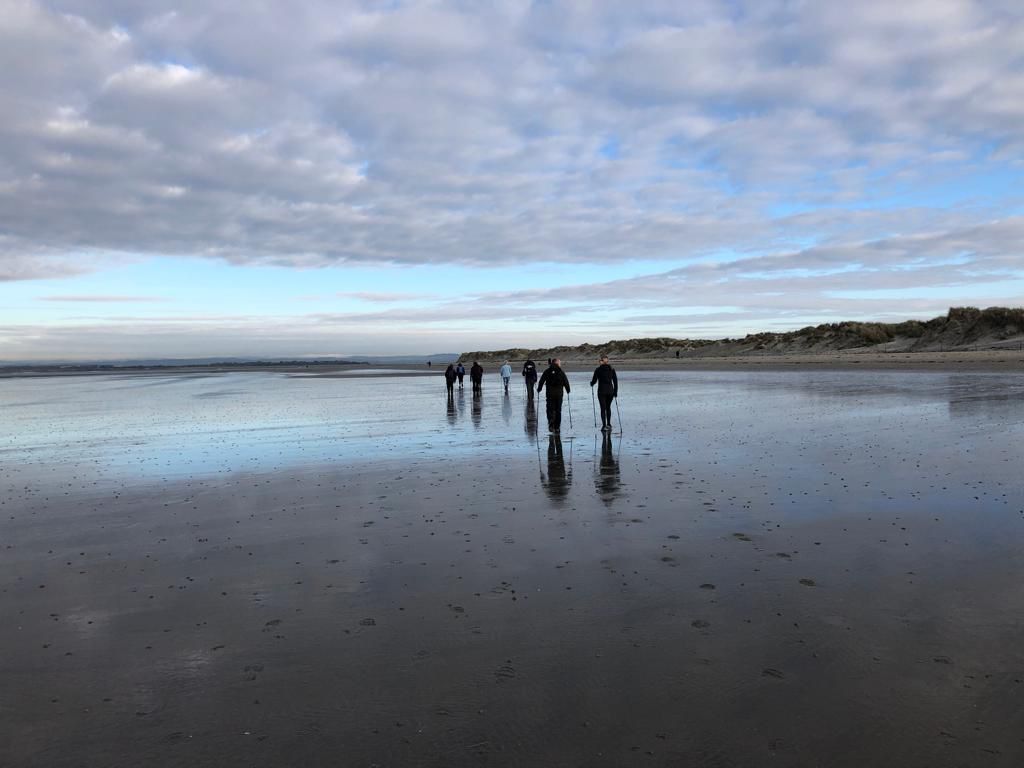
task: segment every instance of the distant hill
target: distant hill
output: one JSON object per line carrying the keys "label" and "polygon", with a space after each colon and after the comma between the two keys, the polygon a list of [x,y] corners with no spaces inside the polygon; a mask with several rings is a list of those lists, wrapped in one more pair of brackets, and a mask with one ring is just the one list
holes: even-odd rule
{"label": "distant hill", "polygon": [[747,355],[784,354],[864,350],[879,351],[923,352],[1015,348],[1024,345],[1024,308],[992,308],[957,307],[950,309],[946,315],[923,321],[913,320],[895,324],[851,321],[818,325],[788,332],[761,332],[738,339],[681,339],[661,337],[609,341],[605,343],[535,349],[518,348],[464,353],[460,358],[463,362],[477,360],[490,362],[531,358],[542,362],[553,356],[568,360],[591,360],[604,353],[618,359],[675,358],[677,351],[680,358],[722,357]]}

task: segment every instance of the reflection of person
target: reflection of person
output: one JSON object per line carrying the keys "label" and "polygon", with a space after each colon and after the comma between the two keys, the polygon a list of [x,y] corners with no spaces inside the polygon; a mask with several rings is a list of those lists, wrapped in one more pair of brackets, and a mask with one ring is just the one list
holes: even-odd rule
{"label": "reflection of person", "polygon": [[450,425],[454,426],[457,421],[457,412],[454,398],[450,391],[447,400],[447,419]]}
{"label": "reflection of person", "polygon": [[482,418],[482,397],[480,391],[474,391],[473,393],[471,415],[474,427],[478,428],[481,426]]}
{"label": "reflection of person", "polygon": [[455,371],[457,376],[460,390],[464,388],[463,380],[466,371],[462,363],[458,362],[456,366]]}
{"label": "reflection of person", "polygon": [[512,368],[508,360],[505,360],[499,371],[503,384],[505,393],[508,394],[510,381],[512,373]]}
{"label": "reflection of person", "polygon": [[596,490],[603,502],[610,502],[617,496],[620,484],[620,473],[619,464],[613,452],[612,437],[610,432],[605,432],[602,436],[601,454],[599,465],[599,471],[595,479]]}
{"label": "reflection of person", "polygon": [[562,500],[567,496],[571,479],[571,473],[567,473],[561,439],[553,433],[549,438],[549,443],[547,453],[547,463],[548,475],[546,480],[542,477],[542,483],[546,491],[552,500]]}
{"label": "reflection of person", "polygon": [[474,361],[470,369],[470,375],[472,386],[474,393],[482,391],[482,382],[484,370],[479,364],[478,361]]}
{"label": "reflection of person", "polygon": [[522,375],[525,379],[528,397],[533,398],[533,391],[537,381],[537,370],[536,365],[532,359],[527,359],[523,366]]}
{"label": "reflection of person", "polygon": [[571,389],[566,375],[560,367],[560,359],[556,358],[551,361],[550,366],[542,375],[537,387],[538,394],[547,386],[546,401],[546,412],[549,431],[556,433],[560,431],[561,412],[563,395]]}
{"label": "reflection of person", "polygon": [[538,429],[537,416],[534,397],[530,396],[526,401],[525,410],[524,427],[528,436],[532,437],[536,437]]}
{"label": "reflection of person", "polygon": [[449,397],[453,396],[453,390],[456,374],[454,365],[450,363],[445,370],[444,375],[447,391]]}
{"label": "reflection of person", "polygon": [[611,432],[611,402],[617,395],[618,384],[616,372],[609,363],[607,355],[602,354],[599,359],[600,364],[595,370],[590,385],[598,384],[597,395],[600,407],[602,425],[601,432]]}

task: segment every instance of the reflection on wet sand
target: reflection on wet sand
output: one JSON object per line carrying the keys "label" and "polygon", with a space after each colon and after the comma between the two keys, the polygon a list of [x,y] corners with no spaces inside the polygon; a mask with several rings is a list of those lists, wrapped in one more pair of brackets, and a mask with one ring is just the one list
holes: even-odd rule
{"label": "reflection on wet sand", "polygon": [[620,471],[618,459],[615,455],[611,433],[602,434],[601,455],[595,478],[596,491],[603,502],[610,505],[620,494]]}
{"label": "reflection on wet sand", "polygon": [[557,501],[563,501],[568,494],[571,483],[571,462],[567,472],[561,438],[556,435],[550,435],[547,453],[547,476],[542,475],[542,484],[546,492],[551,499]]}
{"label": "reflection on wet sand", "polygon": [[447,419],[449,424],[453,426],[457,423],[457,414],[455,402],[452,392],[449,391],[447,398]]}
{"label": "reflection on wet sand", "polygon": [[509,393],[506,391],[503,396],[502,403],[502,415],[503,421],[506,426],[510,426],[512,417],[512,407]]}
{"label": "reflection on wet sand", "polygon": [[1012,421],[1017,418],[1024,407],[1024,379],[1014,381],[1000,380],[997,386],[980,386],[978,376],[955,376],[949,376],[948,389],[948,410],[951,418],[958,418]]}
{"label": "reflection on wet sand", "polygon": [[474,390],[472,397],[472,406],[471,417],[475,428],[480,428],[482,424],[482,394],[478,391]]}
{"label": "reflection on wet sand", "polygon": [[532,396],[527,399],[525,406],[524,421],[524,428],[527,435],[532,438],[536,438],[538,429],[537,415],[535,401]]}

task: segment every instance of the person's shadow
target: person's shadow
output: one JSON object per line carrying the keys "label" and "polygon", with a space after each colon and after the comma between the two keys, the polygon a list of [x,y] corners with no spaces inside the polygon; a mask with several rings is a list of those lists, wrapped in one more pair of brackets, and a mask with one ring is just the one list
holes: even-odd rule
{"label": "person's shadow", "polygon": [[564,456],[563,447],[560,437],[556,435],[550,435],[547,453],[547,477],[542,476],[542,484],[549,497],[554,501],[562,501],[567,497],[571,483],[571,466],[567,472]]}
{"label": "person's shadow", "polygon": [[447,398],[447,419],[449,424],[453,426],[456,424],[457,418],[457,413],[454,396],[452,392],[449,392]]}
{"label": "person's shadow", "polygon": [[471,416],[475,428],[480,428],[482,421],[482,392],[474,390],[472,397],[472,405]]}
{"label": "person's shadow", "polygon": [[620,469],[618,460],[614,453],[611,433],[604,433],[602,436],[601,453],[597,472],[595,476],[596,491],[603,502],[609,504],[618,497],[621,485],[620,476]]}
{"label": "person's shadow", "polygon": [[512,408],[509,393],[506,391],[503,396],[502,405],[502,417],[506,426],[511,426]]}

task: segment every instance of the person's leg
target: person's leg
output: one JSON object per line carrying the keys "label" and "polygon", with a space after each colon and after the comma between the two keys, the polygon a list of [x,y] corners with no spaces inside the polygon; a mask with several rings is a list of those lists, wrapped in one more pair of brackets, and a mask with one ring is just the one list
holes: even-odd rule
{"label": "person's leg", "polygon": [[560,409],[560,403],[549,397],[546,400],[546,416],[549,430],[554,431],[557,427],[556,407]]}
{"label": "person's leg", "polygon": [[549,401],[549,408],[552,408],[553,426],[553,430],[560,431],[562,407],[562,398],[557,398]]}
{"label": "person's leg", "polygon": [[611,407],[612,397],[609,395],[598,394],[598,399],[600,406],[602,424],[602,428],[611,426]]}

